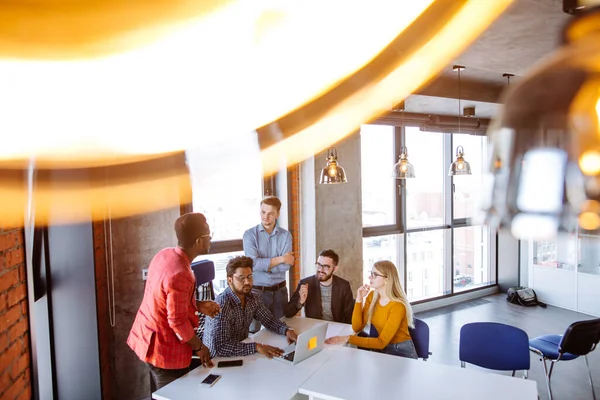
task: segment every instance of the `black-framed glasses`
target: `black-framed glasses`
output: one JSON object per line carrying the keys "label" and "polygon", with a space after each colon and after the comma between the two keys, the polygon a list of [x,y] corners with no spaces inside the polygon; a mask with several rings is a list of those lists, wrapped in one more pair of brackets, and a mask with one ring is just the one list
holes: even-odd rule
{"label": "black-framed glasses", "polygon": [[250,275],[244,276],[233,275],[239,282],[244,283],[246,280],[252,282],[253,278],[253,276],[251,273]]}
{"label": "black-framed glasses", "polygon": [[387,277],[387,276],[377,273],[373,271],[370,271],[369,277],[374,279],[378,277],[388,278]]}
{"label": "black-framed glasses", "polygon": [[322,270],[327,272],[331,270],[333,267],[334,266],[319,264],[321,263],[317,262],[316,261],[315,266],[317,270]]}

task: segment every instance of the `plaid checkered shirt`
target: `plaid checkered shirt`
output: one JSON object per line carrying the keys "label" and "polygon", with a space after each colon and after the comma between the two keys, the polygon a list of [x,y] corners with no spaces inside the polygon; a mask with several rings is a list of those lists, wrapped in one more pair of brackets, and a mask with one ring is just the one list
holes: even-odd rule
{"label": "plaid checkered shirt", "polygon": [[211,357],[217,357],[244,356],[256,353],[256,343],[242,343],[248,336],[250,324],[254,318],[260,321],[264,327],[278,334],[285,335],[288,328],[286,324],[275,318],[259,297],[251,293],[246,296],[246,303],[243,309],[241,301],[235,293],[229,287],[214,300],[221,306],[221,312],[214,318],[207,317],[203,340],[204,344],[210,349]]}

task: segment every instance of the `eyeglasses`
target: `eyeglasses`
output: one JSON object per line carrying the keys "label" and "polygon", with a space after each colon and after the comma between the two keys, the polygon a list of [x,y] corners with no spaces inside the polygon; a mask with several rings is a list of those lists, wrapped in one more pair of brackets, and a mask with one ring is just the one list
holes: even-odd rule
{"label": "eyeglasses", "polygon": [[315,266],[317,270],[322,270],[326,272],[330,271],[333,267],[334,266],[319,264],[321,263],[317,262],[316,261]]}
{"label": "eyeglasses", "polygon": [[246,281],[246,280],[251,282],[253,279],[253,275],[252,274],[245,276],[241,276],[233,275],[238,281],[242,283]]}
{"label": "eyeglasses", "polygon": [[377,273],[373,271],[371,271],[369,275],[370,278],[376,279],[378,277],[382,277],[387,278],[387,276],[380,274]]}

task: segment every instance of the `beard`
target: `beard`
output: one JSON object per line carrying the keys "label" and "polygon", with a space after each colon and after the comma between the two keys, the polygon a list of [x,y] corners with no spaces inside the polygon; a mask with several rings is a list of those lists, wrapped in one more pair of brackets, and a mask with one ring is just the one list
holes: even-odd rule
{"label": "beard", "polygon": [[316,273],[318,281],[323,282],[328,280],[332,277],[333,273],[333,271],[332,271],[328,274],[323,273],[319,271]]}
{"label": "beard", "polygon": [[233,291],[237,294],[246,296],[250,293],[252,289],[252,285],[242,285],[238,286],[236,285],[232,285],[232,287]]}

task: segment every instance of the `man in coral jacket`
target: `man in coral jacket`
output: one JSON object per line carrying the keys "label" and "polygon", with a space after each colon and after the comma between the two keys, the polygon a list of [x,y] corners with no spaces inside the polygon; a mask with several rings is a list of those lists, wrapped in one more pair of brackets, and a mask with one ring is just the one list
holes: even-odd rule
{"label": "man in coral jacket", "polygon": [[189,372],[192,354],[196,353],[205,367],[213,367],[208,349],[194,333],[199,321],[197,310],[212,317],[217,315],[220,310],[216,302],[195,302],[195,278],[190,266],[193,259],[200,255],[207,254],[210,248],[211,233],[204,215],[197,213],[187,213],[178,218],[174,225],[178,243],[177,247],[164,249],[155,255],[149,266],[144,296],[128,338],[127,343],[140,359],[146,363],[150,370],[155,388],[158,389]]}

